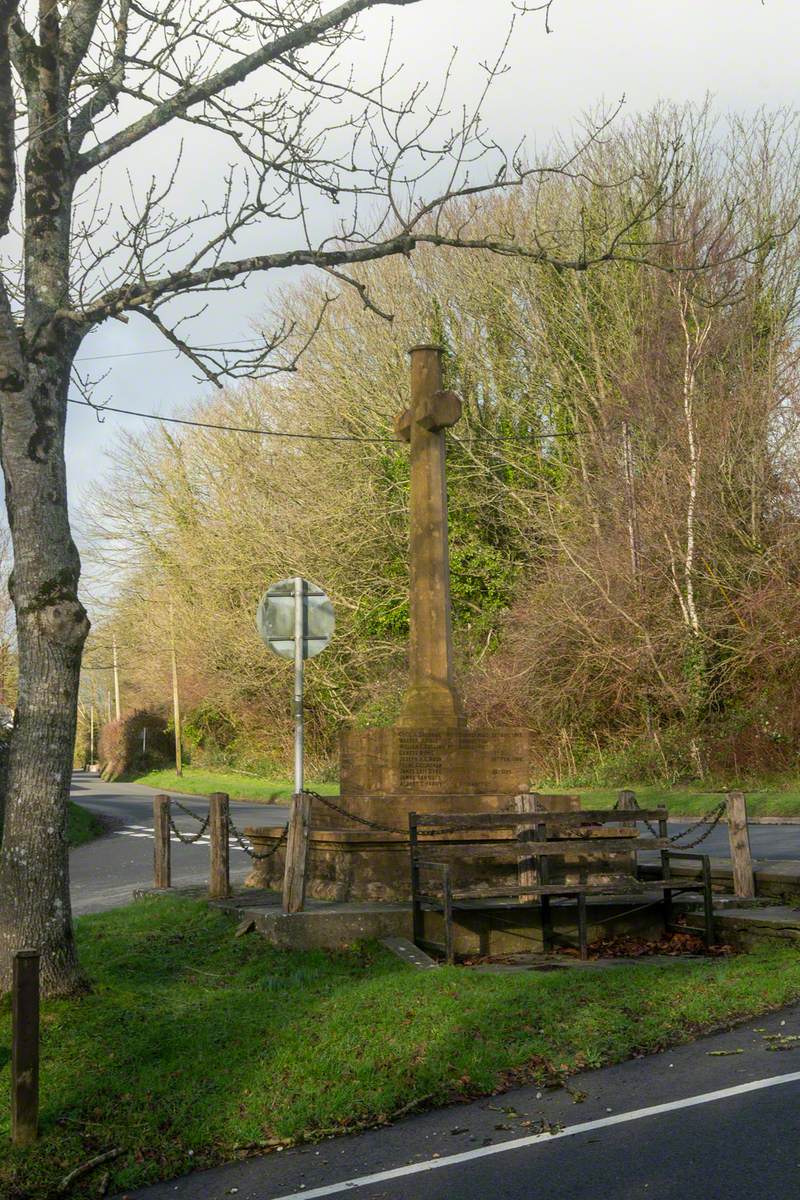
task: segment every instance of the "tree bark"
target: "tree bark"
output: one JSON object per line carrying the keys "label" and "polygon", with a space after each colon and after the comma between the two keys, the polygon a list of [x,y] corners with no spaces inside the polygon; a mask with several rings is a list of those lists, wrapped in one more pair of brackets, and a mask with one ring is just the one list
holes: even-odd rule
{"label": "tree bark", "polygon": [[24,321],[19,329],[6,320],[6,347],[12,343],[18,369],[2,371],[0,448],[15,566],[8,586],[15,607],[19,663],[17,725],[11,749],[0,870],[0,991],[10,988],[13,951],[28,945],[40,950],[42,989],[48,995],[70,994],[83,986],[72,929],[68,866],[67,809],[75,738],[81,653],[90,625],[77,593],[81,562],[69,526],[64,448],[67,398],[72,363],[82,336],[76,324],[58,321],[57,313],[69,295],[70,230],[74,181],[67,140],[67,75],[59,70],[60,31],[58,6],[49,0],[39,0],[39,47],[25,79],[31,136],[25,164],[25,276]]}
{"label": "tree bark", "polygon": [[82,986],[73,937],[68,872],[67,809],[76,723],[76,705],[82,648],[90,625],[77,595],[80,561],[69,530],[63,445],[64,415],[69,365],[62,363],[59,370],[33,370],[23,392],[2,396],[2,459],[15,562],[10,588],[16,611],[19,655],[19,693],[17,723],[11,749],[3,842],[0,854],[0,992],[11,985],[11,954],[22,946],[36,946],[42,953],[42,989],[48,994],[68,994]]}

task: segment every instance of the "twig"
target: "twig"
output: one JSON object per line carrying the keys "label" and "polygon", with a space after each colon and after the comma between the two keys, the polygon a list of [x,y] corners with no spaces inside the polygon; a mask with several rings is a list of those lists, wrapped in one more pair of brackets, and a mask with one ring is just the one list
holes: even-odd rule
{"label": "twig", "polygon": [[96,1156],[74,1169],[64,1177],[58,1186],[57,1193],[62,1194],[66,1192],[73,1182],[87,1174],[97,1166],[115,1159],[123,1153],[122,1148],[115,1148]]}
{"label": "twig", "polygon": [[432,1093],[422,1097],[412,1100],[390,1115],[390,1120],[395,1120],[404,1115],[411,1110],[421,1105],[434,1098],[434,1094]]}

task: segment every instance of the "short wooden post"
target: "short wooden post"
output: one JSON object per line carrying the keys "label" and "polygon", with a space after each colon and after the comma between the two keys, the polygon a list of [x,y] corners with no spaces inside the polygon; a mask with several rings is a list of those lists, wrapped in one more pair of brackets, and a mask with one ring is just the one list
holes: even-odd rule
{"label": "short wooden post", "polygon": [[229,795],[224,793],[212,793],[209,799],[210,865],[209,896],[213,899],[227,899],[230,895],[229,864]]}
{"label": "short wooden post", "polygon": [[[616,808],[620,811],[635,811],[638,807],[635,791],[625,789],[618,792]],[[621,868],[629,872],[632,876],[636,876],[637,862],[635,852],[627,855],[612,856],[611,861]],[[632,820],[620,820],[620,824],[624,826],[632,826],[636,828],[636,818]]]}
{"label": "short wooden post", "polygon": [[12,1140],[15,1145],[24,1146],[33,1143],[38,1136],[39,1084],[39,992],[40,956],[38,951],[24,948],[13,955],[12,1002],[11,1126]]}
{"label": "short wooden post", "polygon": [[305,898],[306,874],[311,806],[311,797],[303,792],[293,796],[288,827],[283,896],[283,911],[287,914],[303,911]]}
{"label": "short wooden post", "polygon": [[[518,883],[521,888],[526,887],[535,888],[539,882],[535,859],[531,855],[520,854],[517,865]],[[515,798],[515,806],[517,813],[532,813],[541,811],[542,807],[537,793],[520,793]],[[531,825],[517,827],[517,839],[522,843],[535,840],[535,831]],[[521,893],[519,897],[519,903],[530,903],[537,899],[536,893]]]}
{"label": "short wooden post", "polygon": [[171,885],[171,853],[170,830],[170,797],[163,794],[154,796],[154,887],[160,889],[168,889]]}
{"label": "short wooden post", "polygon": [[619,790],[616,808],[620,810],[634,810],[637,808],[636,795],[634,791],[630,790]]}
{"label": "short wooden post", "polygon": [[756,893],[747,820],[746,798],[743,792],[735,791],[727,794],[727,815],[729,830],[730,849],[733,875],[734,895],[743,898],[754,898]]}

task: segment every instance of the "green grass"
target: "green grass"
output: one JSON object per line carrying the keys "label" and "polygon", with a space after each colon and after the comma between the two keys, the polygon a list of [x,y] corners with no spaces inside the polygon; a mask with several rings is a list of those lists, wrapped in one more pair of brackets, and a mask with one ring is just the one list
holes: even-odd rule
{"label": "green grass", "polygon": [[[179,778],[173,770],[157,770],[139,775],[126,777],[129,781],[170,792],[203,795],[208,795],[216,791],[227,792],[233,799],[264,803],[285,802],[292,792],[292,784],[286,780],[256,778],[232,772],[209,771],[187,767]],[[640,805],[653,807],[666,806],[673,817],[700,816],[715,807],[722,798],[722,791],[700,791],[687,788],[632,784]],[[748,800],[748,811],[751,816],[800,816],[800,790],[797,779],[792,778],[784,784],[751,791],[745,789]],[[577,787],[573,789],[557,788],[541,785],[533,788],[544,792],[565,791],[582,796],[584,807],[610,808],[614,805],[619,789],[614,788],[589,789]],[[337,783],[315,784],[313,789],[325,795],[336,795],[340,791]]]}
{"label": "green grass", "polygon": [[[723,798],[723,792],[707,792],[678,787],[672,788],[644,785],[638,787],[634,784],[632,788],[641,807],[666,807],[673,817],[688,816],[697,817],[713,809]],[[754,817],[767,816],[800,817],[800,793],[796,779],[791,779],[785,788],[776,787],[750,791],[743,788],[747,797],[749,816]],[[572,789],[554,789],[580,795],[582,799],[582,807],[610,808],[614,805],[620,789],[596,789],[576,788]]]}
{"label": "green grass", "polygon": [[[217,792],[227,792],[232,799],[261,803],[284,802],[292,795],[293,787],[287,780],[258,778],[233,772],[203,770],[187,767],[179,777],[174,770],[156,770],[143,774],[126,776],[127,781],[170,792],[202,796]],[[321,794],[330,795],[338,794],[338,784],[314,784],[308,785]]]}
{"label": "green grass", "polygon": [[[80,953],[94,985],[91,995],[43,1004],[40,1141],[28,1151],[10,1149],[7,1106],[0,1107],[0,1194],[18,1200],[48,1197],[67,1171],[114,1146],[125,1152],[110,1168],[109,1195],[235,1158],[241,1147],[285,1145],[385,1122],[403,1109],[487,1093],[524,1080],[552,1079],[687,1040],[705,1028],[787,1003],[800,997],[800,953],[780,945],[733,958],[664,964],[643,963],[610,972],[480,974],[457,968],[417,972],[375,945],[338,953],[277,951],[256,936],[234,940],[230,919],[200,903],[168,898],[144,900],[128,908],[83,918],[76,928]],[[0,1000],[0,1094],[8,1095],[9,1002]],[[97,1196],[100,1171],[73,1187],[72,1195]]]}
{"label": "green grass", "polygon": [[67,837],[69,845],[72,848],[85,844],[103,833],[103,826],[100,820],[93,814],[70,801],[68,805],[68,812]]}

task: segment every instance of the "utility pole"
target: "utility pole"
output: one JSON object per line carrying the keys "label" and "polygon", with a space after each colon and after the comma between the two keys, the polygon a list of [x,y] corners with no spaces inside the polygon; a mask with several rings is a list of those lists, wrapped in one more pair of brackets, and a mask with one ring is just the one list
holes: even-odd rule
{"label": "utility pole", "polygon": [[95,718],[94,701],[92,700],[90,707],[90,746],[89,765],[92,766],[95,760],[94,749],[95,725]]}
{"label": "utility pole", "polygon": [[175,752],[176,774],[181,777],[182,773],[181,717],[175,637],[174,618],[174,605],[170,598],[170,638],[173,699],[175,742]]}
{"label": "utility pole", "polygon": [[116,636],[112,634],[112,655],[114,683],[115,708],[116,720],[120,721],[121,717],[120,694]]}

